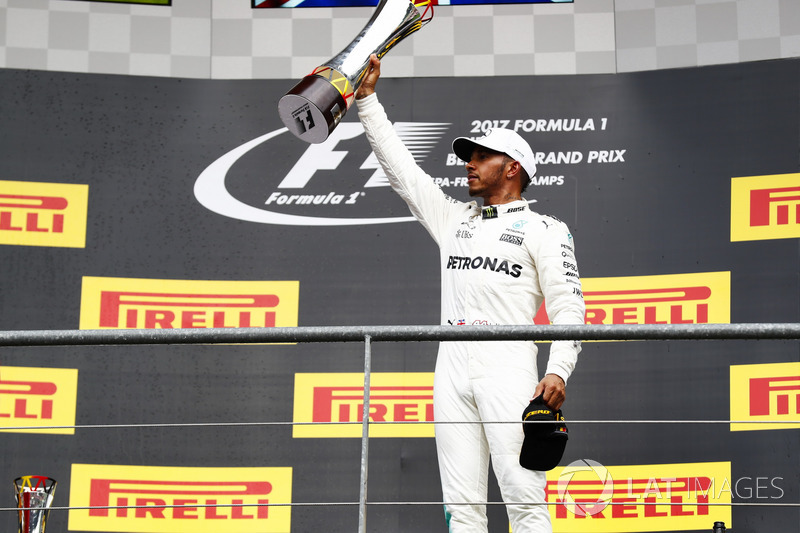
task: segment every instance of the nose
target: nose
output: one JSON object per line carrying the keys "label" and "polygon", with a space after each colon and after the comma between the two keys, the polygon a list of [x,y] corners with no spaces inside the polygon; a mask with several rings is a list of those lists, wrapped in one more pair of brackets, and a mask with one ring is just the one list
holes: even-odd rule
{"label": "nose", "polygon": [[470,159],[470,160],[466,162],[465,168],[469,171],[470,170],[475,169],[475,166],[472,159]]}

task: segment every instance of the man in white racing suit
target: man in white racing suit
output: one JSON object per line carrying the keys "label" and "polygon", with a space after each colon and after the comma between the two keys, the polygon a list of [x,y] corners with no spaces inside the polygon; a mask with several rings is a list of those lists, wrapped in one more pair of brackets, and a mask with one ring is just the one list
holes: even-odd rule
{"label": "man in white racing suit", "polygon": [[[566,225],[556,219],[532,212],[521,194],[535,171],[534,155],[526,142],[515,131],[496,129],[480,139],[457,138],[453,145],[456,155],[465,160],[470,196],[483,198],[483,206],[457,201],[447,196],[417,164],[395,132],[373,90],[380,75],[380,62],[375,55],[356,96],[361,120],[371,146],[394,188],[439,246],[441,265],[441,324],[529,325],[544,301],[549,319],[556,324],[583,324],[585,311],[572,238]],[[523,435],[521,424],[491,423],[517,421],[532,398],[541,394],[550,408],[559,409],[565,398],[565,385],[576,364],[580,343],[560,340],[552,344],[544,378],[538,379],[535,343],[526,341],[484,341],[480,342],[441,342],[437,359],[434,380],[434,402],[435,434],[446,516],[451,533],[486,533],[488,524],[485,507],[490,457],[514,533],[543,533],[552,531],[545,499],[545,473],[525,469],[518,464]]]}

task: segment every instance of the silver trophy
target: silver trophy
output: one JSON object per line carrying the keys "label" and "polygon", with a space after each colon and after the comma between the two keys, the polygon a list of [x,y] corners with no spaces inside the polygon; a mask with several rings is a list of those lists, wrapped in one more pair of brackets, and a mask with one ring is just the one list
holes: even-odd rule
{"label": "silver trophy", "polygon": [[326,140],[354,101],[356,92],[368,69],[370,55],[374,53],[380,58],[405,37],[418,30],[433,18],[425,16],[428,11],[420,12],[421,7],[431,8],[430,0],[381,0],[372,17],[356,38],[341,52],[326,63],[316,68],[279,100],[278,109],[280,118],[289,130],[300,139],[310,143],[320,143]]}
{"label": "silver trophy", "polygon": [[54,479],[44,476],[23,476],[14,480],[17,503],[19,523],[18,533],[44,533],[49,511],[52,504],[57,483]]}

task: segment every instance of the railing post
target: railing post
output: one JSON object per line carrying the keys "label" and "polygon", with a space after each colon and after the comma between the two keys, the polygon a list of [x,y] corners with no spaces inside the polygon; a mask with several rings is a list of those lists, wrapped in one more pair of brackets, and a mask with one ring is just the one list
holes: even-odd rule
{"label": "railing post", "polygon": [[366,509],[368,466],[369,430],[370,394],[371,360],[371,336],[366,334],[364,338],[365,346],[364,369],[364,384],[363,407],[362,430],[361,462],[360,481],[359,510],[359,522],[358,533],[366,533]]}

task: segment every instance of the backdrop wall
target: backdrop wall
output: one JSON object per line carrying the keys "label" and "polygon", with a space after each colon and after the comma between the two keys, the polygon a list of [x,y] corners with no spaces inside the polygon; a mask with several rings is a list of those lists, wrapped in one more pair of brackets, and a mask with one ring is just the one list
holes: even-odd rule
{"label": "backdrop wall", "polygon": [[[0,240],[0,323],[4,329],[410,324],[438,323],[438,254],[434,244],[384,182],[352,110],[326,144],[309,146],[282,130],[275,103],[295,81],[212,81],[6,70],[0,71]],[[800,61],[780,61],[614,75],[486,78],[384,79],[378,92],[403,138],[420,143],[420,163],[452,197],[466,199],[464,171],[449,149],[452,138],[498,124],[518,129],[536,150],[541,166],[528,195],[533,209],[562,218],[573,230],[590,321],[606,323],[795,322],[799,320]],[[59,480],[56,505],[151,506],[147,508],[52,512],[50,528],[57,531],[351,531],[357,522],[356,507],[209,508],[203,505],[357,500],[360,446],[357,427],[287,425],[20,429],[37,425],[356,421],[359,402],[346,393],[359,388],[364,354],[358,344],[301,344],[266,346],[3,348],[0,363],[0,478],[10,481],[5,505],[13,506],[10,480],[25,474],[46,474]],[[575,423],[562,466],[587,458],[604,465],[613,478],[615,505],[581,518],[564,507],[551,507],[556,531],[706,531],[720,518],[737,532],[798,531],[798,507],[726,507],[703,503],[797,503],[800,499],[798,425]],[[796,342],[586,342],[564,409],[568,420],[797,420],[800,358]],[[375,501],[440,501],[438,477],[430,426],[408,425],[376,429],[371,442],[370,498]],[[376,419],[430,422],[429,393],[436,348],[433,343],[382,343],[374,347],[375,383],[392,393],[375,399]],[[375,531],[443,531],[440,506],[415,507],[370,507],[368,524]],[[508,531],[502,506],[491,506],[492,531]],[[607,481],[594,477],[588,499],[596,501]],[[566,497],[555,489],[560,470],[552,472],[548,501]],[[4,529],[14,529],[15,514],[3,513]],[[159,504],[199,507],[155,510]]]}

